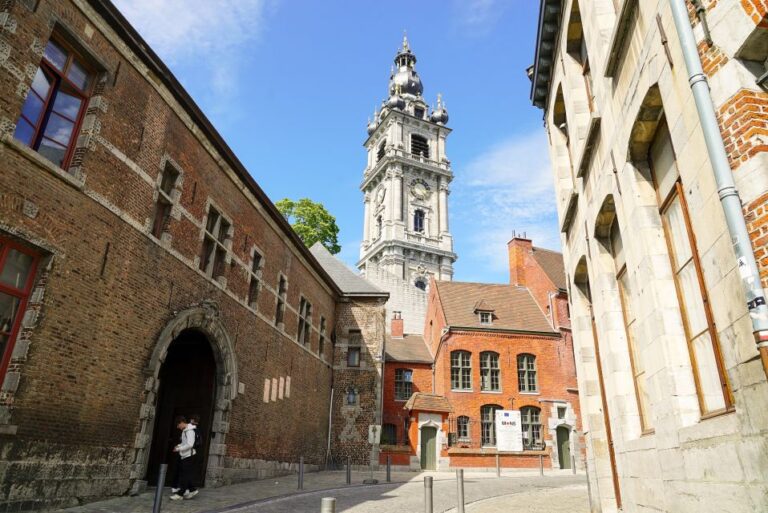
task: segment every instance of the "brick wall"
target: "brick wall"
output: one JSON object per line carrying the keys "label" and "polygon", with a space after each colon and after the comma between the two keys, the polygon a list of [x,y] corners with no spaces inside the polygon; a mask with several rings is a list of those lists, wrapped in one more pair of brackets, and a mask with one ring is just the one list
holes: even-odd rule
{"label": "brick wall", "polygon": [[765,19],[768,12],[768,4],[763,0],[741,0],[741,5],[744,10],[756,25],[761,25],[766,23]]}
{"label": "brick wall", "polygon": [[700,56],[704,73],[710,78],[723,66],[729,61],[727,55],[716,45],[708,45],[705,40],[698,44],[698,52]]}
{"label": "brick wall", "polygon": [[432,364],[420,363],[396,362],[388,361],[385,367],[385,372],[383,398],[383,423],[390,423],[396,425],[396,436],[399,443],[405,440],[404,425],[404,420],[411,415],[403,408],[406,401],[402,400],[395,400],[395,374],[397,369],[408,369],[412,370],[412,393],[422,392],[423,393],[432,393]]}
{"label": "brick wall", "polygon": [[[144,478],[144,469],[134,455],[149,443],[141,427],[151,424],[157,383],[146,375],[163,328],[180,312],[206,301],[218,304],[216,321],[231,343],[234,355],[219,355],[236,363],[237,383],[220,373],[220,385],[237,396],[216,423],[219,433],[210,450],[221,456],[222,468],[209,468],[209,483],[218,484],[287,471],[302,454],[310,464],[322,464],[325,454],[332,369],[318,352],[320,316],[325,317],[328,327],[336,326],[336,292],[289,232],[267,212],[269,207],[237,177],[200,126],[155,76],[152,80],[138,58],[126,59],[124,52],[130,52],[101,18],[71,2],[42,1],[34,14],[21,2],[2,3],[17,30],[1,32],[0,39],[8,53],[0,69],[0,232],[39,250],[47,260],[36,281],[35,319],[22,332],[0,399],[0,465],[6,469],[0,478],[0,500],[20,510],[71,505],[126,491]],[[43,46],[51,36],[52,19],[72,33],[93,58],[107,69],[96,78],[100,85],[90,103],[73,168],[63,171],[12,139],[13,130]],[[215,281],[198,270],[202,231],[210,203],[232,222],[223,276]],[[169,159],[178,165],[181,175],[170,225],[160,241],[149,233],[159,174]],[[264,257],[261,287],[255,309],[246,304],[252,250],[256,246]],[[299,297],[306,297],[313,305],[311,341],[306,346],[296,340]],[[275,290],[280,273],[289,280],[284,325],[275,327]],[[291,393],[265,394],[266,383],[286,383],[290,376]],[[217,333],[209,336],[214,347]]]}

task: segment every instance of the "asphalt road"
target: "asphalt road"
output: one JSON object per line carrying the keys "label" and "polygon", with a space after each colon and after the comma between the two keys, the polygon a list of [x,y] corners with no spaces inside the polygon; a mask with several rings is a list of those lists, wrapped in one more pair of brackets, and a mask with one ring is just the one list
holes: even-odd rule
{"label": "asphalt road", "polygon": [[[232,513],[315,513],[320,511],[321,497],[333,497],[337,498],[336,513],[414,513],[424,511],[424,481],[415,481],[406,483],[359,486],[312,492],[280,498],[268,499],[233,508],[227,508],[216,511]],[[588,509],[581,509],[582,505],[586,508],[586,489],[585,480],[583,476],[518,477],[491,479],[473,479],[465,478],[465,500],[467,504],[478,501],[475,507],[466,509],[479,512],[484,499],[515,494],[524,494],[534,500],[537,494],[544,496],[555,489],[564,488],[576,491],[567,496],[576,503],[570,511],[577,513]],[[434,480],[433,497],[434,513],[452,510],[456,505],[457,488],[455,480]],[[579,487],[573,485],[584,485],[583,493]],[[503,499],[494,502],[498,505]],[[515,508],[515,512],[522,511]]]}

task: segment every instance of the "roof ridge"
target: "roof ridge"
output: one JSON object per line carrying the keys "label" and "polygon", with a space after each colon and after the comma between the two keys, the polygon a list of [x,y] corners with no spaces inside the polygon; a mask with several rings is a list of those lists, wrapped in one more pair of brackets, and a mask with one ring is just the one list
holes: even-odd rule
{"label": "roof ridge", "polygon": [[562,252],[546,248],[539,247],[535,246],[532,246],[532,249],[538,251],[543,251],[551,253],[554,253],[562,256],[563,254]]}

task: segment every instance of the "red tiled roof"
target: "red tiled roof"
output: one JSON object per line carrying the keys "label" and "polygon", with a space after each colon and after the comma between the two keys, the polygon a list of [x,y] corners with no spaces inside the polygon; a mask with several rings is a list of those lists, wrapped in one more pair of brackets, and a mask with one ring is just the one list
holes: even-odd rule
{"label": "red tiled roof", "polygon": [[404,409],[410,411],[414,410],[438,412],[445,412],[452,413],[453,410],[447,398],[443,396],[432,394],[421,393],[417,392],[411,396],[404,406]]}
{"label": "red tiled roof", "polygon": [[415,363],[427,363],[431,364],[434,360],[421,335],[406,334],[403,338],[393,338],[387,334],[385,349],[386,357],[386,361],[408,362]]}
{"label": "red tiled roof", "polygon": [[563,256],[561,253],[546,249],[533,247],[533,256],[556,287],[563,290],[567,290],[566,277]]}

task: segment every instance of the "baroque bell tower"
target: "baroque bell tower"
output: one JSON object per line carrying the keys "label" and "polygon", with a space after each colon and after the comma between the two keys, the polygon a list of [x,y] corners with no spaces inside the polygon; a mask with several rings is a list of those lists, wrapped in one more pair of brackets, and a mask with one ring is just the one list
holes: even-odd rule
{"label": "baroque bell tower", "polygon": [[411,48],[406,37],[396,55],[389,82],[389,96],[374,113],[374,117],[367,127],[368,137],[364,144],[369,156],[360,188],[364,196],[364,231],[358,268],[369,280],[390,293],[388,316],[399,310],[405,322],[405,333],[423,333],[429,282],[431,276],[439,280],[451,280],[457,255],[453,252],[453,241],[449,230],[448,209],[449,185],[453,177],[449,160],[446,155],[446,139],[451,130],[447,127],[448,113],[440,95],[435,108],[431,110],[423,98],[423,85],[415,69],[416,57]]}

